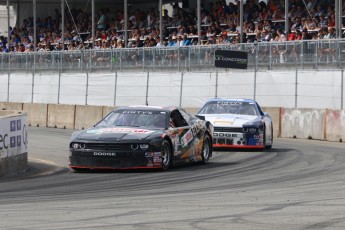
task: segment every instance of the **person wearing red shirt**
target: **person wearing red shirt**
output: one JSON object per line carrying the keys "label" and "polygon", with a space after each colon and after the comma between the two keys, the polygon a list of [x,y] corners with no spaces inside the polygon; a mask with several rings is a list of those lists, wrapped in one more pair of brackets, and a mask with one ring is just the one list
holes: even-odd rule
{"label": "person wearing red shirt", "polygon": [[296,40],[296,33],[294,32],[289,31],[288,37],[288,41],[291,41]]}

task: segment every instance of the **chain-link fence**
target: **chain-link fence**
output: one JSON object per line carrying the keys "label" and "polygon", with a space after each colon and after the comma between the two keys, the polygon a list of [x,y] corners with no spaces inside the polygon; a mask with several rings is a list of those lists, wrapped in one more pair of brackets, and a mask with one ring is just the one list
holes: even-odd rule
{"label": "chain-link fence", "polygon": [[264,69],[270,69],[285,68],[289,66],[305,69],[316,69],[320,68],[343,69],[345,62],[345,39],[332,39],[328,40],[319,40],[276,42],[263,42],[256,44],[252,43],[221,45],[202,46],[172,47],[134,48],[108,49],[88,49],[76,51],[52,51],[20,53],[0,53],[0,71],[10,73],[18,71],[35,72],[44,70],[49,71],[69,72],[70,71],[91,72],[99,70],[105,71],[150,70],[150,71],[170,69],[182,71],[191,71],[216,68],[214,66],[214,53],[216,49],[231,50],[240,50],[248,52],[248,68],[252,69],[256,67],[257,70]]}

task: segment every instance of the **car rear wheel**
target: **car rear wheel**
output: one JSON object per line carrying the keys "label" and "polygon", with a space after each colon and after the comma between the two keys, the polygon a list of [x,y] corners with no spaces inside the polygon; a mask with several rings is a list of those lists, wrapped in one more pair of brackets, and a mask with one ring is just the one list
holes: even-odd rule
{"label": "car rear wheel", "polygon": [[212,153],[212,150],[210,138],[207,134],[205,134],[204,139],[204,141],[202,151],[202,163],[207,163]]}
{"label": "car rear wheel", "polygon": [[162,169],[164,170],[168,170],[170,167],[172,162],[171,151],[171,147],[168,141],[166,140],[164,140],[161,147],[161,151],[162,165]]}

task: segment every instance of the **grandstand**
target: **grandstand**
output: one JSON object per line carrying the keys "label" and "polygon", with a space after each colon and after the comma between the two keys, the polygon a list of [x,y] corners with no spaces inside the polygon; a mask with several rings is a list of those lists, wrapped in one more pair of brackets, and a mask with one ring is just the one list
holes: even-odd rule
{"label": "grandstand", "polygon": [[[311,108],[344,108],[344,82],[345,40],[336,25],[336,5],[342,1],[315,0],[305,1],[289,0],[287,8],[282,7],[284,1],[273,0],[266,3],[249,0],[242,5],[244,11],[241,15],[241,4],[221,1],[188,1],[188,6],[181,1],[160,11],[158,5],[148,4],[153,1],[136,1],[124,7],[119,0],[110,5],[106,0],[71,1],[67,0],[61,1],[45,0],[44,4],[37,1],[36,10],[37,16],[33,18],[32,1],[18,1],[21,5],[17,22],[10,32],[9,39],[3,36],[0,43],[0,101],[28,103],[40,103],[75,104],[117,106],[140,103],[153,105],[164,104],[191,107],[197,107],[206,99],[213,97],[241,97],[257,99],[263,106],[281,106]],[[217,69],[214,65],[214,53],[216,49],[246,51],[248,55],[248,70]],[[284,15],[288,15],[288,24],[285,19]],[[341,9],[344,16],[344,3]],[[286,33],[286,24],[290,25]]]}
{"label": "grandstand", "polygon": [[24,0],[15,2],[1,1],[13,5],[17,21],[10,29],[7,36],[0,36],[0,69],[8,71],[35,71],[42,70],[81,71],[127,69],[137,68],[144,69],[178,68],[180,70],[190,70],[202,68],[213,68],[213,52],[217,49],[244,50],[249,53],[249,67],[260,67],[270,69],[281,66],[291,65],[303,68],[318,68],[324,66],[338,68],[345,62],[345,51],[343,26],[345,32],[345,2],[337,0],[284,1],[273,0],[265,1],[248,0],[242,5],[240,1],[214,1],[210,0],[178,1],[159,1],[160,4],[145,0],[133,1],[125,1],[125,7],[122,1],[93,0],[83,1],[53,0],[39,1]]}

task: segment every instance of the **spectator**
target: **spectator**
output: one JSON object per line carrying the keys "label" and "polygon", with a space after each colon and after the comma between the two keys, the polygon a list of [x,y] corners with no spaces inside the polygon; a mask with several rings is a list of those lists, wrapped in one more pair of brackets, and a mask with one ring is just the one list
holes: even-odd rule
{"label": "spectator", "polygon": [[291,27],[291,30],[294,31],[298,30],[302,30],[303,28],[301,21],[299,17],[295,17],[293,21],[293,23]]}
{"label": "spectator", "polygon": [[107,26],[106,25],[107,21],[106,16],[103,10],[99,10],[99,16],[98,14],[99,19],[98,17],[97,27],[99,31],[105,30],[108,28],[106,28]]}
{"label": "spectator", "polygon": [[264,29],[262,30],[262,34],[261,38],[262,40],[260,41],[267,42],[271,41],[271,37],[272,39],[270,32],[269,34],[268,30]]}
{"label": "spectator", "polygon": [[188,38],[186,34],[184,36],[183,34],[182,41],[180,41],[180,46],[187,46],[191,45],[191,42]]}
{"label": "spectator", "polygon": [[302,34],[300,30],[296,30],[296,40],[302,40]]}
{"label": "spectator", "polygon": [[328,21],[325,17],[324,14],[320,14],[319,18],[320,17],[319,25],[321,29],[322,28],[328,27]]}
{"label": "spectator", "polygon": [[304,29],[310,30],[314,30],[318,27],[317,26],[311,17],[309,16],[307,19],[307,20],[303,26]]}
{"label": "spectator", "polygon": [[292,41],[297,39],[296,33],[291,31],[292,30],[289,30],[288,37],[287,41],[288,39],[288,41]]}
{"label": "spectator", "polygon": [[303,29],[302,34],[302,40],[311,40],[312,38],[313,37],[309,34],[307,29]]}

